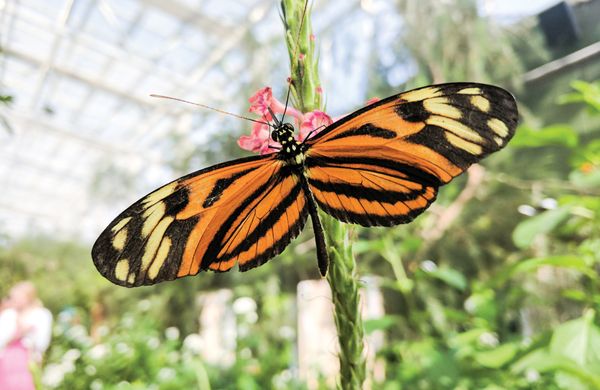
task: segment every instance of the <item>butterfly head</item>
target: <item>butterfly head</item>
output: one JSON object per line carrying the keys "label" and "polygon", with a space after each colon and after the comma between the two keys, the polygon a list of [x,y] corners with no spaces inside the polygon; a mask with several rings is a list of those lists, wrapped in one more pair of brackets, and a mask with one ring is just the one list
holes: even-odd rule
{"label": "butterfly head", "polygon": [[271,138],[276,142],[280,143],[285,147],[286,144],[290,144],[293,140],[295,144],[295,141],[293,137],[294,127],[289,123],[278,123],[274,128],[271,134]]}

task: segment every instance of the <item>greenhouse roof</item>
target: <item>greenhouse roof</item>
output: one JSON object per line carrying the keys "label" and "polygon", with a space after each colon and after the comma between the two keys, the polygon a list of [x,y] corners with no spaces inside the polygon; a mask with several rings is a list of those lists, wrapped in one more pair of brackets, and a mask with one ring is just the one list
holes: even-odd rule
{"label": "greenhouse roof", "polygon": [[[13,96],[14,102],[0,113],[9,124],[0,128],[0,231],[13,235],[38,232],[90,240],[122,209],[153,188],[176,177],[168,161],[175,152],[165,140],[173,132],[189,138],[192,146],[204,143],[211,133],[223,128],[248,129],[246,124],[192,106],[149,97],[152,92],[200,102],[239,113],[245,111],[246,97],[239,92],[252,86],[273,85],[276,93],[283,94],[287,68],[278,3],[271,0],[236,0],[233,7],[220,0],[0,0],[0,94]],[[347,2],[317,1],[314,7],[313,23],[319,39],[323,85],[345,99],[328,98],[328,109],[342,113],[359,105],[366,97],[366,76],[371,55],[386,55],[382,50],[397,33],[388,27],[400,28],[399,16],[388,10],[392,5],[376,0]],[[114,170],[123,172],[136,183],[133,190],[114,201],[103,201],[95,193],[99,175],[110,175]],[[410,70],[401,68],[391,74],[397,84],[405,80]],[[337,45],[342,40],[353,44]]]}

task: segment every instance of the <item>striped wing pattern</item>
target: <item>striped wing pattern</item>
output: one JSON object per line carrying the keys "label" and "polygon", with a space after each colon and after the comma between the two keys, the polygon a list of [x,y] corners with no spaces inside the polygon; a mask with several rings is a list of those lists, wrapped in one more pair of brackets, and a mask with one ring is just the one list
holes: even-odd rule
{"label": "striped wing pattern", "polygon": [[149,284],[195,274],[202,270],[227,271],[237,263],[242,271],[258,266],[282,251],[301,230],[307,218],[306,201],[298,176],[272,155],[266,155],[237,160],[215,166],[187,175],[156,190],[132,205],[114,220],[102,233],[92,249],[94,263],[102,275],[117,284],[129,287]]}
{"label": "striped wing pattern", "polygon": [[92,257],[99,272],[112,282],[127,287],[146,285],[196,274],[202,270],[227,271],[237,264],[244,271],[260,265],[281,252],[302,229],[310,212],[314,227],[321,273],[325,274],[328,261],[324,238],[315,203],[338,220],[368,226],[390,226],[411,221],[434,201],[439,188],[487,155],[504,147],[513,135],[517,122],[517,107],[512,95],[499,87],[470,83],[453,83],[425,87],[393,96],[366,107],[334,123],[302,145],[303,154],[291,156],[282,152],[239,159],[197,171],[174,181],[152,192],[122,212],[101,234],[92,249]]}
{"label": "striped wing pattern", "polygon": [[425,87],[390,97],[360,110],[333,124],[308,142],[309,148],[306,159],[306,174],[316,201],[327,213],[343,221],[369,226],[387,226],[409,222],[426,209],[435,199],[437,188],[463,172],[472,164],[505,146],[513,135],[517,124],[517,108],[513,97],[502,88],[474,83],[453,83]]}

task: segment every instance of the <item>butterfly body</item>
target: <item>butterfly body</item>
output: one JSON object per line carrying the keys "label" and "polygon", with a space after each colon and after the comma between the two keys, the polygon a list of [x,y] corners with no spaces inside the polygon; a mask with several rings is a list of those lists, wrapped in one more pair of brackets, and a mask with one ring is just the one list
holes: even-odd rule
{"label": "butterfly body", "polygon": [[248,157],[216,165],[187,175],[153,191],[122,212],[102,233],[92,248],[93,260],[100,273],[116,284],[131,287],[151,284],[195,274],[203,270],[228,271],[237,264],[242,272],[260,265],[281,252],[301,231],[310,215],[315,236],[319,269],[325,275],[327,268],[327,248],[317,208],[342,221],[367,226],[390,226],[409,222],[426,209],[435,199],[439,188],[489,154],[503,148],[514,134],[518,115],[515,100],[507,91],[494,86],[472,83],[450,83],[424,87],[392,96],[350,114],[300,143],[293,138],[293,125],[276,120],[271,137],[282,146],[277,153]]}

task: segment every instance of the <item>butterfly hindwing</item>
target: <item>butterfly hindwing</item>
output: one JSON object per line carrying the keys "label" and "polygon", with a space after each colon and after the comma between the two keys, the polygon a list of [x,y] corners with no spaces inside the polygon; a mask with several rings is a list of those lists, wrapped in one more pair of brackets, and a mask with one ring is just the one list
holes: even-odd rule
{"label": "butterfly hindwing", "polygon": [[439,180],[434,176],[404,163],[373,157],[367,158],[357,154],[341,157],[327,157],[314,154],[306,161],[308,181],[316,201],[323,210],[341,221],[359,224],[365,226],[390,226],[408,222],[425,209],[436,197]]}
{"label": "butterfly hindwing", "polygon": [[408,222],[427,208],[436,196],[437,188],[463,172],[472,164],[505,146],[513,135],[517,124],[517,108],[513,97],[503,89],[488,85],[472,83],[451,83],[420,88],[387,98],[347,116],[331,125],[307,142],[309,148],[306,154],[306,174],[317,203],[327,212],[338,219],[367,226],[380,225],[387,226]]}
{"label": "butterfly hindwing", "polygon": [[306,198],[297,175],[273,155],[255,156],[217,165],[185,176],[158,189],[136,202],[122,213],[108,226],[95,243],[92,252],[95,265],[102,274],[114,283],[130,287],[155,283],[195,274],[202,270],[227,271],[237,263],[242,271],[259,265],[281,252],[303,227],[307,217],[304,203]]}

